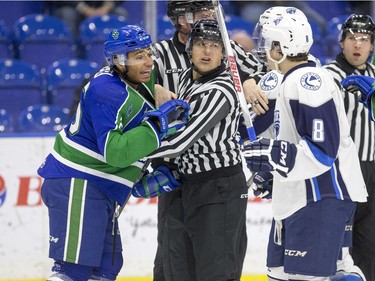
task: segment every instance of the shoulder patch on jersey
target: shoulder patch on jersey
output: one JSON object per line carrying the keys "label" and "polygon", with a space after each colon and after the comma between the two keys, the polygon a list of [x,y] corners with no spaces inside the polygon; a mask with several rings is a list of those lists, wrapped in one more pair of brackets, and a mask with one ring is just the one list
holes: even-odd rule
{"label": "shoulder patch on jersey", "polygon": [[276,87],[279,83],[279,79],[277,75],[273,72],[269,72],[260,80],[259,84],[260,88],[264,91],[270,91],[276,88]]}
{"label": "shoulder patch on jersey", "polygon": [[315,73],[311,72],[308,72],[301,77],[300,82],[302,86],[303,87],[309,90],[315,91],[319,89],[321,87],[322,81],[319,75]]}

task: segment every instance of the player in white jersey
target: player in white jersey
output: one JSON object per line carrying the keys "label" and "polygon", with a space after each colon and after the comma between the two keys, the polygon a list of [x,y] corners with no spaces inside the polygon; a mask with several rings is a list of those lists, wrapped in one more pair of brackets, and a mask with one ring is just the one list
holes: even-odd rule
{"label": "player in white jersey", "polygon": [[345,227],[352,217],[355,209],[354,201],[365,201],[367,196],[354,145],[349,135],[349,129],[339,91],[329,74],[323,69],[308,61],[308,52],[312,44],[312,35],[311,28],[306,19],[287,14],[263,26],[262,37],[269,64],[286,76],[284,76],[276,102],[274,117],[274,139],[260,139],[244,146],[244,154],[249,168],[253,171],[272,171],[274,175],[273,200],[273,211],[275,220],[270,237],[267,258],[270,279],[287,280],[326,280],[336,273],[336,263],[344,242]]}

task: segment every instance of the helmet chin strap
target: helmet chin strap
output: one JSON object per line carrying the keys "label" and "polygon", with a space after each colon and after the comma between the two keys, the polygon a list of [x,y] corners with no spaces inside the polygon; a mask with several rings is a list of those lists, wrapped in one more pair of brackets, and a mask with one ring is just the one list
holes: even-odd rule
{"label": "helmet chin strap", "polygon": [[272,58],[270,54],[270,51],[268,50],[266,50],[266,54],[268,59],[273,62],[274,66],[275,66],[275,70],[279,72],[280,74],[281,72],[279,68],[279,64],[283,62],[286,58],[287,57],[284,53],[283,56],[279,61],[278,61]]}

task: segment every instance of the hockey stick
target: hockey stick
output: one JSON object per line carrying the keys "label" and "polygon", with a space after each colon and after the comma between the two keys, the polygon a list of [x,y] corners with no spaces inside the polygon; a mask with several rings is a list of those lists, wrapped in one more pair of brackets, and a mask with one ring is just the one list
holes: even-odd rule
{"label": "hockey stick", "polygon": [[240,100],[240,104],[248,134],[250,141],[256,140],[256,136],[251,117],[247,104],[244,93],[236,62],[236,59],[233,53],[233,50],[231,46],[229,36],[227,30],[223,13],[222,7],[218,0],[212,0],[216,16],[221,34],[223,39],[224,47],[226,51],[228,58],[229,67],[233,78],[235,88],[238,94],[239,100]]}

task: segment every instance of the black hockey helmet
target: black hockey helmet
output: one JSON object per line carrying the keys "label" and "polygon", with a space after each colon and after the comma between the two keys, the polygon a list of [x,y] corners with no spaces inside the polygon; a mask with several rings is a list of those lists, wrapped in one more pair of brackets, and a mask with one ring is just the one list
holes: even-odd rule
{"label": "black hockey helmet", "polygon": [[193,13],[198,11],[207,10],[213,10],[214,8],[213,4],[211,0],[195,0],[191,1],[191,9]]}
{"label": "black hockey helmet", "polygon": [[371,16],[367,15],[363,15],[353,14],[352,15],[348,17],[341,27],[341,33],[340,31],[339,41],[341,42],[345,39],[346,35],[348,32],[353,33],[357,32],[371,35],[371,42],[373,43],[374,39],[375,29],[375,25],[373,20]]}
{"label": "black hockey helmet", "polygon": [[192,1],[184,1],[168,0],[167,12],[167,16],[168,16],[171,22],[177,30],[180,30],[179,26],[178,21],[179,16],[185,16],[186,13],[191,12],[191,7],[190,2]]}
{"label": "black hockey helmet", "polygon": [[221,34],[218,23],[216,20],[208,19],[202,19],[195,23],[190,31],[188,35],[188,40],[186,44],[186,50],[190,57],[191,55],[193,41],[198,38],[201,39],[207,39],[215,41],[223,42]]}
{"label": "black hockey helmet", "polygon": [[193,20],[194,12],[205,10],[213,10],[213,5],[211,0],[188,0],[182,1],[172,0],[168,0],[167,12],[167,16],[168,16],[171,22],[177,30],[180,30],[180,25],[179,27],[178,20],[179,16],[185,16],[188,23],[193,24]]}

